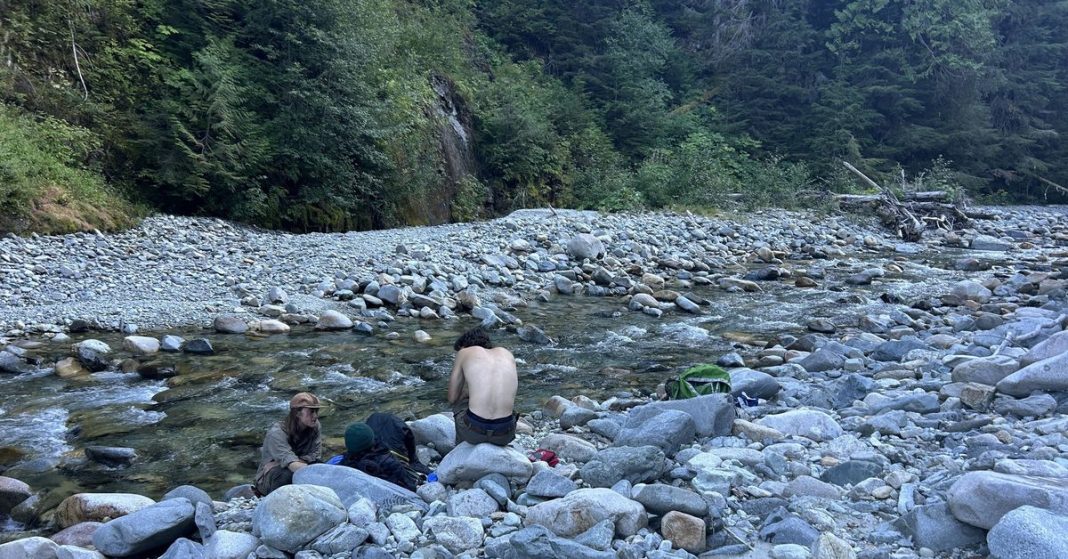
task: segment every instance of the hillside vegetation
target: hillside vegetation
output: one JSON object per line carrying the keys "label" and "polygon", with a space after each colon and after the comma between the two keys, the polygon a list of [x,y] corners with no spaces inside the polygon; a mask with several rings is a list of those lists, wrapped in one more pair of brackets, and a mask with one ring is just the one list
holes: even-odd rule
{"label": "hillside vegetation", "polygon": [[962,188],[993,201],[1068,201],[1068,148],[1061,138],[1068,125],[1068,2],[1041,0],[862,0],[781,2],[776,0],[494,0],[54,0],[0,0],[0,231],[41,232],[118,228],[150,210],[216,216],[293,231],[364,229],[480,218],[530,206],[624,209],[818,204],[853,184],[839,163],[847,159],[886,185],[908,181],[931,188]]}

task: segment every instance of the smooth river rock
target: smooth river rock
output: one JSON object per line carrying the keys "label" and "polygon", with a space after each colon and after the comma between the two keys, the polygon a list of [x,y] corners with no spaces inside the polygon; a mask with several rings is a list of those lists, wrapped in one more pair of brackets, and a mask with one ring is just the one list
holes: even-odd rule
{"label": "smooth river rock", "polygon": [[1068,514],[1068,486],[1063,479],[1013,475],[987,471],[973,471],[965,474],[952,485],[948,491],[947,496],[953,515],[962,522],[988,530],[994,526],[1006,513],[1024,505],[1032,505],[1063,514]]}
{"label": "smooth river rock", "polygon": [[586,531],[604,519],[610,519],[615,523],[616,533],[618,537],[627,537],[635,534],[648,523],[648,518],[645,510],[641,504],[626,498],[609,489],[593,488],[577,490],[560,499],[556,499],[536,505],[528,509],[525,526],[538,525],[544,526],[557,535],[564,537],[573,537]]}
{"label": "smooth river rock", "polygon": [[253,514],[253,535],[257,535],[267,545],[277,549],[293,553],[322,534],[346,521],[348,517],[346,509],[334,491],[326,487],[311,485],[294,484],[281,487],[260,501]]}
{"label": "smooth river rock", "polygon": [[132,513],[154,504],[154,500],[140,495],[123,493],[78,493],[63,500],[57,509],[55,517],[57,523],[62,529],[85,521],[101,521],[113,519]]}
{"label": "smooth river rock", "polygon": [[831,440],[842,435],[844,431],[835,419],[824,412],[812,409],[798,409],[782,413],[766,416],[756,421],[757,424],[772,428],[786,435],[791,435],[803,437],[819,442]]}
{"label": "smooth river rock", "polygon": [[1068,352],[1033,363],[1003,378],[996,386],[999,392],[1019,397],[1027,396],[1035,391],[1053,392],[1068,391]]}
{"label": "smooth river rock", "polygon": [[93,532],[93,543],[97,550],[108,556],[123,557],[145,553],[155,549],[167,546],[180,537],[190,535],[195,529],[194,515],[196,510],[187,499],[179,498],[159,502],[106,523]]}

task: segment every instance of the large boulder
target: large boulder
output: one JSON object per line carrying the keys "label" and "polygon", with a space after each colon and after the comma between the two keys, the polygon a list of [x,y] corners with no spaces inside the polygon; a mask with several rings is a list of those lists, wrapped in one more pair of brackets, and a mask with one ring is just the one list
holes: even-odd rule
{"label": "large boulder", "polygon": [[91,521],[74,525],[64,529],[49,537],[59,545],[69,545],[83,547],[92,547],[92,535],[103,523]]}
{"label": "large boulder", "polygon": [[19,374],[31,373],[35,368],[22,358],[9,352],[0,350],[0,373]]}
{"label": "large boulder", "polygon": [[531,479],[526,488],[526,492],[530,495],[541,498],[557,498],[562,497],[577,489],[577,484],[570,479],[559,474],[552,470],[547,470],[538,471]]}
{"label": "large boulder", "polygon": [[677,511],[699,517],[708,516],[708,505],[702,496],[690,490],[665,484],[657,483],[648,485],[640,484],[635,486],[632,492],[632,498],[643,505],[647,511],[659,515],[663,515],[671,511]]}
{"label": "large boulder", "polygon": [[477,550],[482,544],[485,533],[481,521],[477,518],[465,517],[434,516],[423,520],[423,530],[432,535],[436,541],[452,553],[457,554],[472,550]]}
{"label": "large boulder", "polygon": [[757,424],[772,428],[784,434],[804,437],[819,442],[831,440],[842,435],[844,431],[838,423],[829,415],[821,411],[810,409],[799,409],[766,416],[756,421]]}
{"label": "large boulder", "polygon": [[746,368],[738,368],[730,371],[731,385],[731,395],[737,397],[743,394],[751,398],[770,400],[776,396],[782,387],[776,378],[764,372]]}
{"label": "large boulder", "polygon": [[976,527],[963,523],[953,516],[948,503],[942,502],[936,504],[917,506],[894,522],[894,526],[903,534],[910,536],[916,548],[925,547],[937,552],[973,546],[983,541],[985,535],[984,531]]}
{"label": "large boulder", "polygon": [[30,497],[32,493],[30,486],[22,481],[8,477],[0,476],[0,516],[5,516],[10,513],[12,508],[21,503]]}
{"label": "large boulder", "polygon": [[435,414],[409,423],[415,439],[415,444],[431,445],[442,454],[446,454],[455,447],[455,423],[453,417],[443,414]]}
{"label": "large boulder", "polygon": [[508,549],[513,555],[501,555],[509,559],[542,559],[551,557],[555,558],[584,559],[616,559],[616,553],[611,551],[603,551],[591,548],[578,542],[556,536],[544,526],[535,525],[525,528],[507,536]]}
{"label": "large boulder", "polygon": [[1068,329],[1054,334],[1036,345],[1026,354],[1021,359],[1020,364],[1025,366],[1054,357],[1068,353]]}
{"label": "large boulder", "polygon": [[526,526],[537,525],[544,526],[557,535],[564,537],[572,537],[585,532],[604,519],[611,519],[615,524],[616,533],[620,538],[632,536],[647,525],[648,519],[645,509],[638,503],[624,497],[609,489],[595,488],[577,490],[562,498],[541,503],[528,509],[525,521]]}
{"label": "large boulder", "polygon": [[110,346],[102,341],[93,339],[87,339],[72,346],[75,356],[87,369],[93,372],[101,371],[107,368],[109,364],[108,356],[111,352]]}
{"label": "large boulder", "polygon": [[667,454],[674,454],[683,445],[691,443],[696,435],[696,426],[691,415],[681,411],[669,409],[665,410],[649,408],[642,410],[632,411],[622,429],[615,439],[614,444],[618,446],[636,446],[646,444],[651,444],[658,447]]}
{"label": "large boulder", "polygon": [[622,479],[633,483],[640,483],[655,480],[666,471],[665,455],[662,450],[654,446],[645,445],[638,447],[617,447],[604,449],[580,468],[580,475],[587,484],[594,487],[610,487]]}
{"label": "large boulder", "polygon": [[78,493],[63,500],[57,509],[55,515],[56,522],[62,529],[85,521],[101,521],[115,519],[137,511],[154,504],[154,500],[140,495],[120,493]]}
{"label": "large boulder", "polygon": [[1003,378],[996,386],[999,392],[1019,397],[1027,396],[1035,391],[1054,392],[1068,391],[1068,352],[1040,361],[1031,364]]}
{"label": "large boulder", "polygon": [[586,259],[595,259],[606,253],[605,248],[600,239],[588,233],[581,233],[569,240],[567,244],[567,250],[570,256],[579,260]]}
{"label": "large boulder", "polygon": [[347,510],[333,490],[322,486],[299,484],[282,486],[260,501],[253,514],[253,533],[269,546],[292,554],[322,534],[348,520]]}
{"label": "large boulder", "polygon": [[969,242],[969,248],[974,250],[997,251],[1007,251],[1012,248],[1012,244],[992,236],[988,235],[978,235]]}
{"label": "large boulder", "polygon": [[952,375],[952,382],[973,382],[993,386],[1020,368],[1020,363],[1016,360],[1003,354],[991,357],[967,360],[953,368]]}
{"label": "large boulder", "polygon": [[159,352],[161,345],[158,339],[151,337],[134,335],[124,338],[123,345],[123,349],[136,355],[151,355]]}
{"label": "large boulder", "polygon": [[260,544],[259,539],[249,534],[222,530],[218,530],[204,543],[204,550],[205,556],[214,559],[246,559]]}
{"label": "large boulder", "polygon": [[638,416],[650,417],[652,411],[667,410],[677,410],[688,414],[693,418],[697,435],[703,437],[729,435],[736,415],[734,404],[729,395],[723,394],[713,394],[680,400],[669,400],[653,402],[632,408],[629,413],[630,417]]}
{"label": "large boulder", "polygon": [[991,557],[995,559],[1068,558],[1068,515],[1055,513],[1031,506],[1022,506],[1004,515],[986,536]]}
{"label": "large boulder", "polygon": [[910,336],[897,340],[890,340],[879,345],[871,354],[873,360],[887,362],[899,362],[911,351],[919,349],[930,349],[930,347],[922,341],[915,337]]}
{"label": "large boulder", "polygon": [[475,482],[489,474],[498,473],[518,484],[525,484],[531,477],[533,468],[528,458],[514,449],[486,443],[475,445],[464,442],[458,445],[441,460],[437,470],[437,474],[441,482],[448,485],[454,485],[461,482]]}
{"label": "large boulder", "polygon": [[587,462],[595,456],[597,452],[596,446],[589,442],[580,438],[570,435],[558,433],[551,433],[539,441],[539,447],[551,450],[556,453],[560,459],[568,462],[583,463]]}
{"label": "large boulder", "polygon": [[315,329],[328,331],[339,330],[346,330],[353,328],[353,323],[350,318],[337,311],[331,310],[327,310],[321,314],[315,326]]}
{"label": "large boulder", "polygon": [[696,516],[677,511],[670,511],[665,514],[661,520],[661,532],[664,538],[672,541],[675,547],[697,554],[702,553],[706,548],[706,523],[700,516]]}
{"label": "large boulder", "polygon": [[397,485],[370,475],[354,468],[343,466],[324,464],[314,464],[301,469],[293,475],[293,484],[325,487],[333,491],[346,509],[362,498],[366,498],[380,508],[388,509],[398,504],[408,504],[425,511],[425,502],[415,493]]}
{"label": "large boulder", "polygon": [[41,537],[31,537],[16,540],[0,545],[0,559],[55,559],[59,545],[47,538]]}
{"label": "large boulder", "polygon": [[947,499],[953,515],[962,522],[988,530],[994,526],[1006,513],[1024,505],[1032,505],[1062,514],[1068,514],[1068,484],[1064,484],[1064,479],[1011,475],[988,471],[973,471],[965,474],[952,485],[947,493]]}
{"label": "large boulder", "polygon": [[170,545],[178,538],[192,534],[195,528],[194,516],[195,510],[192,504],[183,497],[159,502],[108,522],[97,529],[93,534],[93,546],[102,553],[109,556],[122,557],[141,554]]}
{"label": "large boulder", "polygon": [[993,294],[990,290],[979,283],[971,280],[965,280],[954,285],[951,291],[952,295],[962,300],[974,301],[980,303],[985,303],[990,300]]}
{"label": "large boulder", "polygon": [[230,334],[241,334],[248,331],[248,325],[243,319],[236,315],[230,314],[224,314],[216,317],[213,322],[213,326],[216,332]]}

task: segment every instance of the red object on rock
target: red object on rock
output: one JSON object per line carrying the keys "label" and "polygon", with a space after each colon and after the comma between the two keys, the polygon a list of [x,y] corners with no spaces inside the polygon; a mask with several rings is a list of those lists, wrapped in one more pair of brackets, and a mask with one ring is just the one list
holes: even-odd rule
{"label": "red object on rock", "polygon": [[549,466],[554,467],[560,462],[555,452],[547,449],[537,449],[528,454],[528,457],[531,462],[543,461],[549,464]]}

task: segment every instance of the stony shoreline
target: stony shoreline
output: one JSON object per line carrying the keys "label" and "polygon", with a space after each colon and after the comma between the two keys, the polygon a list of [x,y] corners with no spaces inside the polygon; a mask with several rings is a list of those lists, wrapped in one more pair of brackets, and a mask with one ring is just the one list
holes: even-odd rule
{"label": "stony shoreline", "polygon": [[[445,455],[436,466],[440,479],[411,494],[345,469],[314,465],[290,488],[263,499],[248,498],[237,488],[217,502],[193,487],[177,488],[158,502],[139,496],[72,496],[53,510],[40,510],[26,484],[0,476],[0,516],[42,522],[53,539],[28,538],[0,545],[0,557],[73,557],[128,556],[166,551],[165,557],[349,557],[650,558],[729,557],[901,559],[923,557],[1019,559],[1068,556],[1068,226],[1063,208],[1017,208],[963,232],[930,235],[922,249],[964,245],[1004,253],[1004,264],[992,273],[847,324],[810,321],[808,335],[779,335],[771,344],[721,356],[735,392],[759,400],[756,406],[737,407],[732,397],[716,395],[673,403],[621,396],[598,402],[577,394],[553,398],[530,415],[513,448],[452,446],[449,417],[439,414],[410,423],[425,456]],[[514,324],[500,295],[480,299],[476,293],[507,292],[512,297],[546,297],[575,292],[629,297],[633,313],[699,312],[704,301],[687,298],[686,288],[704,284],[732,290],[760,289],[761,281],[821,282],[812,263],[847,258],[854,252],[916,250],[851,219],[771,212],[741,224],[688,216],[521,215],[485,224],[305,238],[247,231],[219,222],[162,218],[128,240],[94,236],[0,241],[4,328],[11,337],[62,332],[75,318],[106,329],[135,324],[143,330],[189,325],[262,328],[265,321],[321,321],[333,309],[352,329],[384,312],[405,315],[469,313],[491,325]],[[92,244],[117,268],[110,276],[57,251],[44,258],[45,247],[67,243],[74,254]],[[63,282],[61,267],[84,276],[67,278],[72,293],[95,289],[106,275],[113,285],[95,300],[45,301]],[[189,307],[152,307],[133,295],[152,286],[190,296]],[[186,257],[164,258],[171,253],[221,262],[204,277],[188,272]],[[529,462],[524,451],[546,447],[560,456],[559,466]],[[147,231],[157,226],[173,244],[145,253]],[[853,275],[846,286],[877,280],[891,265]],[[275,271],[274,258],[299,259],[301,270]],[[121,300],[125,306],[117,319],[97,311]],[[982,263],[966,257],[955,263],[962,272],[981,268]],[[30,276],[38,278],[30,292],[16,286]],[[181,230],[198,238],[179,249]],[[204,239],[215,237],[222,240],[209,252]]]}
{"label": "stony shoreline", "polygon": [[[240,303],[241,299],[262,298],[272,286],[283,289],[303,311],[360,309],[333,295],[348,279],[363,286],[384,272],[401,286],[439,278],[442,295],[453,295],[473,283],[527,295],[554,286],[556,274],[601,286],[603,278],[578,278],[570,271],[582,267],[582,258],[568,252],[567,243],[580,233],[595,233],[610,250],[599,264],[615,277],[636,266],[668,279],[706,276],[716,281],[735,275],[740,265],[759,258],[778,265],[787,260],[833,259],[868,248],[892,248],[896,242],[888,232],[860,218],[772,210],[746,216],[744,222],[673,214],[598,215],[591,212],[524,210],[505,218],[487,222],[352,233],[295,235],[259,230],[213,219],[158,216],[145,219],[138,227],[119,234],[92,234],[0,239],[0,332],[64,331],[74,319],[97,328],[116,331],[129,324],[151,331],[188,326],[208,326],[216,315],[236,308],[254,315],[258,309]],[[980,222],[974,236],[997,232],[997,225]],[[1064,210],[1030,209],[1055,220]],[[1022,222],[1030,221],[1027,210],[1012,210]],[[971,238],[932,239],[966,245]],[[579,247],[587,252],[598,247]]]}

